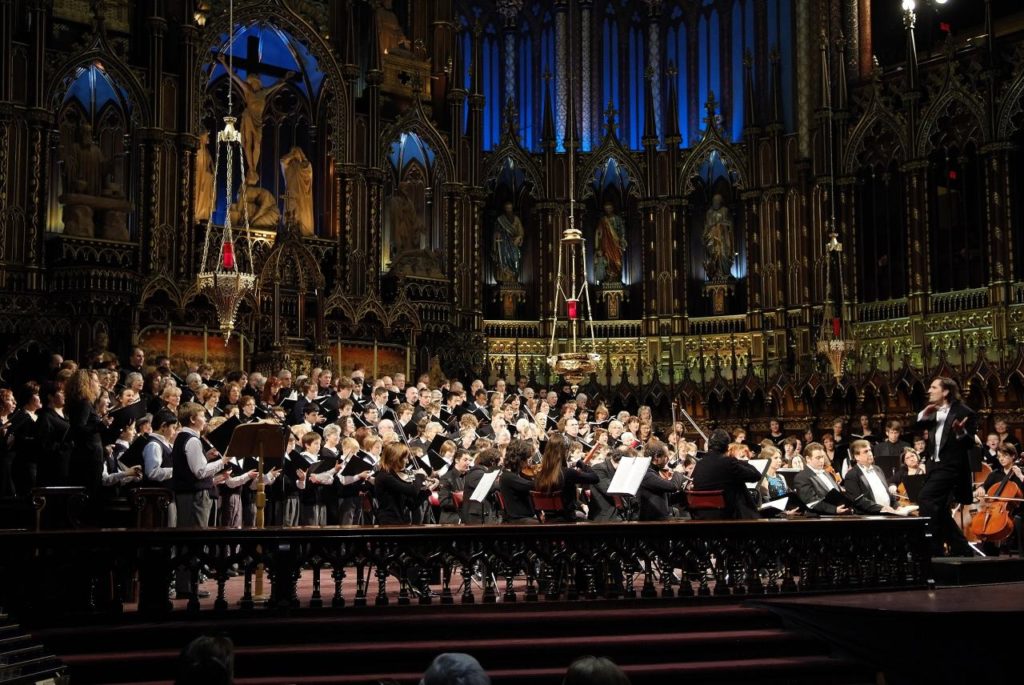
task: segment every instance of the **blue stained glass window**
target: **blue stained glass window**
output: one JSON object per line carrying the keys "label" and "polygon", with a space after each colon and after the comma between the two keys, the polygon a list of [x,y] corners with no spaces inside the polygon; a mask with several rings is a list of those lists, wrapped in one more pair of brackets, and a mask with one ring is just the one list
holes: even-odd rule
{"label": "blue stained glass window", "polygon": [[678,23],[669,29],[667,39],[667,48],[668,58],[677,71],[675,85],[677,100],[676,104],[678,115],[678,127],[681,134],[683,148],[688,146],[690,133],[689,126],[689,115],[687,99],[687,41],[686,28],[684,24]]}
{"label": "blue stained glass window", "polygon": [[708,29],[708,21],[706,16],[701,16],[698,25],[698,84],[698,112],[704,113],[704,106],[708,99],[710,63],[709,48],[709,42],[707,37]]}
{"label": "blue stained glass window", "polygon": [[428,169],[432,167],[435,157],[435,151],[414,132],[403,132],[397,141],[392,142],[388,154],[388,160],[399,173],[411,162],[418,161],[424,168]]}
{"label": "blue stained glass window", "polygon": [[708,49],[710,74],[709,79],[709,89],[720,103],[723,98],[721,87],[721,75],[722,67],[721,60],[719,15],[716,7],[710,11],[708,30]]}
{"label": "blue stained glass window", "polygon": [[[603,83],[601,109],[602,107],[602,114],[610,102],[617,108],[621,107],[619,96],[619,81],[618,32],[613,15],[605,19],[602,32],[603,42],[601,51],[602,55],[602,63]],[[617,129],[621,138],[621,129]]]}
{"label": "blue stained glass window", "polygon": [[533,69],[533,47],[532,38],[528,27],[525,23],[519,38],[519,72],[517,80],[518,92],[518,110],[520,133],[520,142],[524,149],[535,150],[537,145],[534,113],[537,108],[534,104],[534,90],[535,81]]}
{"label": "blue stained glass window", "polygon": [[645,95],[646,77],[645,73],[646,55],[646,44],[642,28],[632,27],[629,32],[628,41],[629,68],[630,74],[628,86],[628,115],[627,120],[628,132],[627,141],[630,148],[635,149],[640,149],[642,144],[645,110]]}
{"label": "blue stained glass window", "polygon": [[113,103],[127,111],[130,108],[126,90],[114,84],[107,74],[99,64],[95,64],[76,70],[76,78],[65,95],[64,102],[75,99],[79,102],[85,112],[95,121],[96,115],[108,104]]}
{"label": "blue stained glass window", "polygon": [[732,12],[732,53],[731,58],[732,98],[731,121],[728,123],[733,141],[740,141],[744,125],[744,66],[743,62],[745,49],[744,26],[744,17],[741,5],[741,0],[735,0]]}

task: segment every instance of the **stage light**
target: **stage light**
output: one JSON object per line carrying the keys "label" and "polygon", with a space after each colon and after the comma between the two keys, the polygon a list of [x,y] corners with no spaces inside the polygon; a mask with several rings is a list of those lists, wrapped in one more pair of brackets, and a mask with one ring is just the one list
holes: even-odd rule
{"label": "stage light", "polygon": [[902,0],[902,9],[907,12],[912,12],[916,9],[916,4],[915,0]]}

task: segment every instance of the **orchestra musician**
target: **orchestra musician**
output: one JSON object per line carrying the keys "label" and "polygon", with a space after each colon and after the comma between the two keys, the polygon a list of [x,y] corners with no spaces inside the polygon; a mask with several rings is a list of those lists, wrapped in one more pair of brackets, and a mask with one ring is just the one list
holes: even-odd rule
{"label": "orchestra musician", "polygon": [[413,511],[419,509],[423,487],[426,482],[426,475],[421,470],[407,477],[405,472],[410,455],[408,447],[400,442],[392,442],[383,447],[379,470],[374,478],[374,489],[377,502],[377,524],[390,525],[410,524],[413,519]]}
{"label": "orchestra musician", "polygon": [[473,463],[474,459],[468,451],[461,451],[456,454],[451,466],[439,479],[438,497],[440,513],[438,522],[442,524],[456,524],[460,522],[460,510],[455,501],[453,493],[464,493],[466,475]]}
{"label": "orchestra musician", "polygon": [[762,475],[755,468],[741,459],[726,457],[726,452],[730,444],[730,434],[722,429],[717,429],[709,436],[706,455],[693,468],[693,490],[706,491],[722,490],[726,509],[701,511],[697,517],[703,518],[748,519],[758,518],[758,513],[746,483],[760,481]]}
{"label": "orchestra musician", "polygon": [[847,472],[842,484],[848,495],[854,502],[857,511],[864,514],[894,513],[893,500],[884,471],[874,463],[873,447],[869,441],[858,438],[849,445],[856,465]]}
{"label": "orchestra musician", "polygon": [[[1016,484],[1024,492],[1024,473],[1016,463],[1019,453],[1012,443],[1001,443],[997,451],[998,465],[975,490],[974,495],[984,501],[990,491],[1005,479]],[[1016,537],[1019,553],[1022,548],[1021,544],[1024,539],[1024,529],[1022,529],[1022,513],[1024,509],[1019,502],[1009,502],[1006,507],[1013,517],[1014,533],[1012,537]],[[1000,547],[997,541],[985,541],[982,546],[982,551],[988,556],[998,556]]]}
{"label": "orchestra musician", "polygon": [[644,474],[637,492],[637,498],[639,502],[639,520],[644,521],[666,520],[674,516],[669,503],[669,495],[683,489],[688,479],[679,471],[672,471],[667,468],[669,454],[666,445],[656,438],[650,438],[644,449],[643,456],[651,460],[647,470]]}
{"label": "orchestra musician", "polygon": [[497,449],[492,447],[479,451],[476,456],[473,465],[465,475],[464,484],[464,493],[461,517],[463,524],[476,524],[493,523],[497,521],[492,500],[492,495],[499,490],[499,481],[495,479],[483,501],[474,501],[472,497],[484,476],[499,467],[500,455]]}
{"label": "orchestra musician", "polygon": [[535,490],[545,493],[561,493],[562,510],[558,511],[545,512],[546,519],[573,523],[576,519],[577,503],[576,492],[577,486],[594,484],[598,482],[598,476],[593,473],[589,465],[581,463],[576,467],[570,467],[567,463],[570,447],[568,438],[558,433],[554,433],[549,436],[543,453],[540,468],[535,478]]}
{"label": "orchestra musician", "polygon": [[531,463],[536,453],[536,448],[531,441],[521,439],[511,440],[506,450],[506,456],[502,473],[499,477],[499,490],[505,505],[505,522],[515,524],[534,524],[539,523],[534,513],[529,493],[534,489],[533,472]]}

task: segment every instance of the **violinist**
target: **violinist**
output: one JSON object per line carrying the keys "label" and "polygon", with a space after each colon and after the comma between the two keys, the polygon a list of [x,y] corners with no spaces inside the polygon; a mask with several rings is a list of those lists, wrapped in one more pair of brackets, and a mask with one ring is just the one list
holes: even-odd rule
{"label": "violinist", "polygon": [[472,497],[484,476],[500,466],[500,454],[496,448],[490,447],[477,453],[474,464],[466,473],[464,481],[464,493],[461,517],[463,524],[483,524],[496,522],[496,515],[492,501],[492,495],[499,490],[499,481],[495,480],[483,501],[474,501]]}
{"label": "violinist", "polygon": [[418,511],[422,489],[426,481],[426,475],[421,471],[406,477],[405,471],[409,457],[409,448],[399,442],[392,442],[383,448],[380,464],[380,470],[374,478],[375,493],[378,505],[377,523],[384,525],[410,524],[414,509]]}
{"label": "violinist", "polygon": [[594,474],[589,466],[581,463],[575,469],[566,465],[570,447],[568,439],[558,433],[553,433],[548,440],[542,458],[540,469],[535,479],[535,490],[545,493],[561,493],[562,507],[560,511],[545,512],[548,521],[574,522],[576,518],[576,490],[578,485],[595,484],[598,480],[598,476]]}
{"label": "violinist", "polygon": [[534,524],[539,523],[534,514],[529,492],[534,489],[533,473],[530,464],[536,453],[533,443],[527,440],[517,439],[511,441],[507,447],[503,473],[499,477],[499,490],[505,505],[505,522],[515,524]]}
{"label": "violinist", "polygon": [[[618,450],[609,450],[605,447],[604,454],[592,460],[592,470],[598,477],[598,482],[590,486],[590,498],[588,510],[588,520],[598,522],[605,522],[617,520],[618,515],[613,496],[608,493],[608,489],[614,476],[623,453]],[[598,433],[603,435],[602,439],[606,440],[607,436],[604,431],[599,429]]]}
{"label": "violinist", "polygon": [[[989,474],[983,484],[975,489],[975,496],[983,501],[990,496],[995,496],[1004,480],[1011,482],[1016,485],[1020,491],[1024,491],[1024,474],[1019,466],[1015,464],[1018,454],[1016,449],[1011,443],[1001,443],[997,451],[999,467]],[[1007,502],[1007,508],[1012,517],[1015,532],[1020,546],[1022,528],[1022,508],[1019,502]],[[1000,547],[997,541],[987,540],[982,544],[982,551],[988,556],[998,556]]]}
{"label": "violinist", "polygon": [[666,445],[655,438],[651,438],[644,449],[644,457],[651,459],[648,470],[644,475],[637,493],[639,504],[639,520],[646,521],[666,520],[673,517],[674,513],[669,503],[669,496],[683,489],[687,480],[681,472],[668,469],[669,454]]}
{"label": "violinist", "polygon": [[[446,524],[456,524],[460,522],[460,511],[453,497],[454,492],[464,493],[465,477],[473,463],[473,455],[466,451],[461,451],[456,453],[451,467],[440,477],[438,492],[440,511],[439,523]],[[446,440],[445,444],[454,447],[454,443]]]}
{"label": "violinist", "polygon": [[925,463],[921,459],[921,455],[913,448],[906,448],[903,454],[902,464],[897,471],[892,484],[898,487],[907,477],[925,475],[926,471]]}
{"label": "violinist", "polygon": [[752,498],[746,486],[747,482],[758,482],[761,478],[760,472],[743,459],[733,458],[726,456],[731,437],[725,430],[717,429],[708,438],[708,449],[705,455],[696,465],[693,470],[693,489],[698,491],[723,490],[726,507],[722,510],[701,511],[700,518],[750,519],[759,517]]}

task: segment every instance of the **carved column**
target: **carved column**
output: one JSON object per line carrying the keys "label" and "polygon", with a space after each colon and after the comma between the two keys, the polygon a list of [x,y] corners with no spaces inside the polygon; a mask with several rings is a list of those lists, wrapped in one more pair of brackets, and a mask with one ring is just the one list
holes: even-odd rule
{"label": "carved column", "polygon": [[516,102],[516,61],[517,56],[516,45],[517,17],[522,7],[522,0],[500,0],[497,5],[498,11],[504,19],[503,34],[503,55],[502,60],[505,85],[504,94],[504,101],[500,103],[503,108],[510,102]]}
{"label": "carved column", "polygon": [[580,0],[580,23],[581,49],[580,54],[581,66],[581,90],[580,107],[582,124],[580,133],[585,151],[592,147],[592,119],[593,115],[592,104],[592,37],[593,33],[592,20],[592,0]]}
{"label": "carved column", "polygon": [[139,128],[137,134],[141,153],[139,157],[140,189],[137,212],[138,226],[141,237],[142,254],[146,260],[144,268],[149,275],[161,274],[172,277],[173,259],[173,235],[161,226],[162,170],[162,148],[163,132],[155,128]]}
{"label": "carved column", "polygon": [[178,264],[177,273],[179,278],[190,279],[196,271],[194,261],[191,256],[195,251],[194,247],[197,233],[194,202],[194,162],[199,140],[193,128],[193,113],[196,109],[194,96],[197,85],[194,81],[196,65],[197,39],[198,30],[191,22],[180,25],[182,44],[178,91],[180,95],[181,104],[178,114],[179,126],[183,132],[178,136],[181,164],[180,191],[181,195],[178,222]]}
{"label": "carved column", "polygon": [[12,101],[12,66],[11,61],[13,54],[12,34],[13,28],[13,0],[0,0],[0,288],[6,288],[6,269],[4,265],[7,259],[7,227],[9,223],[8,208],[10,201],[10,194],[8,170],[11,139],[11,128],[13,124],[14,110]]}
{"label": "carved column", "polygon": [[664,130],[663,116],[661,104],[661,67],[660,60],[662,51],[660,41],[660,18],[662,11],[662,0],[646,0],[648,7],[648,37],[647,41],[648,55],[648,70],[652,76],[650,80],[651,97],[654,113],[656,136],[660,139]]}
{"label": "carved column", "polygon": [[44,100],[46,52],[50,3],[45,0],[32,0],[26,3],[32,35],[28,92],[28,200],[25,206],[27,216],[24,243],[24,255],[9,255],[10,259],[19,261],[28,269],[26,286],[31,290],[42,286],[41,277],[39,270],[42,265],[42,242],[47,210],[46,171],[49,167],[49,138],[53,125],[53,116]]}
{"label": "carved column", "polygon": [[556,0],[555,30],[556,34],[555,43],[556,57],[556,97],[555,117],[556,123],[556,140],[564,144],[566,129],[569,75],[568,50],[569,46],[567,6],[567,0]]}

